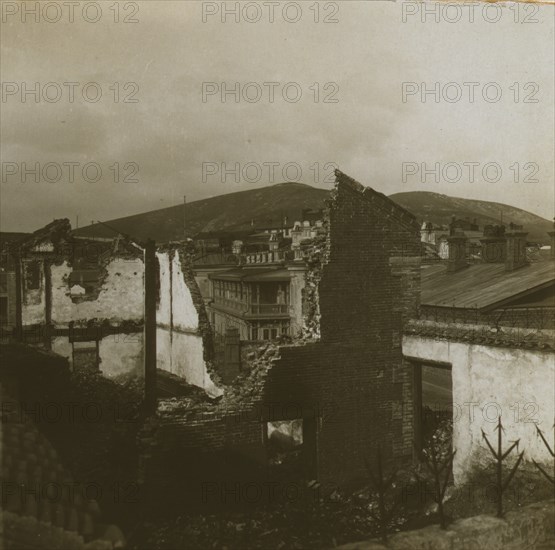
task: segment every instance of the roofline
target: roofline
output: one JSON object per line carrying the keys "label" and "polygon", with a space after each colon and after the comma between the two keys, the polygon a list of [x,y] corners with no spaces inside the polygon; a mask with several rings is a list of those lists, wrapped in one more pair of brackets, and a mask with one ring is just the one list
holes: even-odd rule
{"label": "roofline", "polygon": [[[486,305],[478,309],[481,311],[485,312],[496,309],[510,301],[521,298],[536,291],[548,288],[555,282],[555,277],[540,284],[515,294],[512,294],[511,296]],[[450,304],[436,304],[425,302],[421,302],[421,307],[429,307],[449,309],[475,309],[475,308]]]}
{"label": "roofline", "polygon": [[382,210],[388,211],[391,214],[408,229],[420,231],[421,225],[414,214],[405,209],[384,194],[377,191],[370,187],[366,187],[356,180],[337,169],[335,170],[336,182],[339,185],[343,185],[360,195],[368,201]]}
{"label": "roofline", "polygon": [[551,287],[555,282],[555,275],[553,278],[540,284],[515,294],[508,298],[503,299],[481,308],[482,310],[487,311],[492,309],[496,309],[500,306],[504,305],[508,302],[524,297],[534,292],[547,288]]}

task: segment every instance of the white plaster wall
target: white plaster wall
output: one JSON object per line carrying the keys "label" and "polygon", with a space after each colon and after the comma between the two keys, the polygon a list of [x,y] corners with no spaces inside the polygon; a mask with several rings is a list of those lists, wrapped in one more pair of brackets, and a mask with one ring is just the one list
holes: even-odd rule
{"label": "white plaster wall", "polygon": [[[99,344],[99,352],[101,361],[100,366],[103,375],[109,378],[116,377],[123,374],[132,374],[142,375],[143,363],[143,333],[135,333],[133,334],[119,334],[109,335],[103,338]],[[52,341],[52,351],[68,359],[72,369],[73,367],[73,348],[67,336],[62,337],[55,337]]]}
{"label": "white plaster wall", "polygon": [[105,377],[113,378],[123,374],[135,374],[142,377],[144,358],[143,333],[134,333],[130,334],[116,334],[107,336],[100,341],[99,346],[99,351],[101,362],[99,367]]}
{"label": "white plaster wall", "polygon": [[157,253],[160,269],[160,299],[157,308],[157,367],[183,378],[189,383],[200,387],[213,395],[219,395],[223,392],[213,383],[207,370],[204,357],[202,336],[198,333],[199,319],[190,291],[184,279],[178,253]]}
{"label": "white plaster wall", "polygon": [[202,339],[196,335],[192,334],[183,334],[175,332],[172,333],[168,330],[164,328],[158,328],[157,333],[157,356],[158,368],[165,370],[183,378],[189,383],[202,387],[204,387],[206,370],[203,358],[203,350]]}
{"label": "white plaster wall", "polygon": [[44,324],[46,319],[45,306],[44,292],[41,288],[41,290],[34,290],[30,292],[35,293],[40,293],[40,303],[23,304],[22,309],[22,319],[23,325]]}
{"label": "white plaster wall", "polygon": [[170,330],[159,327],[157,327],[157,345],[156,349],[157,355],[157,368],[173,373],[172,367],[171,346],[171,338],[172,336]]}
{"label": "white plaster wall", "polygon": [[224,392],[214,384],[207,370],[203,355],[203,345],[202,338],[196,334],[181,333],[164,328],[158,327],[157,332],[157,367],[183,378],[189,383],[205,389],[210,395],[218,396]]}
{"label": "white plaster wall", "polygon": [[[45,302],[45,287],[44,266],[43,262],[39,262],[40,268],[40,289],[26,290],[25,287],[23,291],[22,310],[22,321],[23,325],[44,324],[46,319]],[[25,269],[23,269],[23,277],[25,277]]]}
{"label": "white plaster wall", "polygon": [[72,362],[72,345],[69,341],[69,339],[66,335],[66,337],[56,337],[52,339],[52,351],[57,354],[61,356],[66,357],[69,361],[70,366],[73,367]]}
{"label": "white plaster wall", "polygon": [[157,305],[157,324],[170,325],[171,305],[171,295],[170,290],[171,286],[170,281],[170,262],[168,253],[157,253],[157,257],[160,271],[160,293],[159,302]]}
{"label": "white plaster wall", "polygon": [[411,336],[403,336],[403,353],[407,356],[450,363],[452,367],[453,399],[453,446],[457,451],[452,468],[456,484],[463,483],[473,468],[493,460],[481,433],[482,428],[495,447],[497,441],[494,429],[500,414],[504,428],[504,449],[508,448],[515,440],[520,439],[519,450],[525,450],[524,460],[530,463],[532,459],[552,466],[552,458],[536,433],[536,425],[545,433],[549,443],[553,444],[553,423],[555,416],[554,394],[555,384],[555,353],[512,348],[490,347]]}
{"label": "white plaster wall", "polygon": [[97,299],[74,304],[70,296],[70,291],[67,279],[71,272],[71,267],[65,262],[59,266],[53,265],[51,269],[52,289],[52,320],[55,325],[62,327],[67,326],[70,320],[76,321],[94,319],[107,319],[112,323],[117,324],[124,320],[142,322],[144,315],[144,263],[139,259],[134,260],[119,258],[114,258],[107,266],[107,276]]}

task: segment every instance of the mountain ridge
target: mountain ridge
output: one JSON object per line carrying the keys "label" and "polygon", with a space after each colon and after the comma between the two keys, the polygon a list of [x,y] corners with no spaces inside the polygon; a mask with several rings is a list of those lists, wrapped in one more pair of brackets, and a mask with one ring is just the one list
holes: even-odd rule
{"label": "mountain ridge", "polygon": [[[75,235],[86,237],[112,237],[116,230],[141,240],[152,238],[159,242],[181,239],[184,235],[193,236],[202,233],[249,233],[255,228],[280,227],[285,217],[288,224],[301,219],[302,209],[323,209],[330,190],[313,187],[307,184],[295,182],[285,182],[269,186],[239,191],[114,219],[105,221],[106,225],[98,223],[74,230]],[[452,217],[476,219],[479,226],[512,222],[522,226],[529,233],[528,240],[548,243],[547,231],[553,231],[553,223],[537,215],[514,206],[496,202],[462,198],[426,191],[410,191],[392,194],[388,197],[416,216],[419,222],[429,221],[437,225],[447,225]]]}

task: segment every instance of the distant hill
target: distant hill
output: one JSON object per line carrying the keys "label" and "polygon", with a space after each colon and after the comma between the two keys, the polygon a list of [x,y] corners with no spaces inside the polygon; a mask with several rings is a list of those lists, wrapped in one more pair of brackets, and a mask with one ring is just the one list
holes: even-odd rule
{"label": "distant hill", "polygon": [[[319,209],[324,207],[324,201],[329,195],[329,191],[312,187],[301,183],[283,183],[275,185],[218,196],[193,202],[108,221],[106,223],[111,227],[141,240],[152,238],[159,242],[184,238],[184,226],[189,237],[199,233],[220,232],[252,232],[253,227],[281,226],[281,220],[286,217],[289,223],[300,220],[302,209]],[[86,236],[112,237],[115,233],[101,223],[81,228],[75,231],[75,235]]]}
{"label": "distant hill", "polygon": [[392,194],[390,198],[417,216],[419,221],[426,220],[438,225],[448,225],[453,214],[458,218],[476,220],[481,229],[484,225],[504,223],[506,225],[512,222],[518,225],[523,225],[524,230],[528,232],[528,241],[534,241],[548,243],[549,239],[547,232],[553,231],[553,222],[519,208],[500,203],[478,200],[458,198],[431,192],[416,191]]}
{"label": "distant hill", "polygon": [[[115,230],[142,240],[152,238],[159,242],[181,239],[185,233],[189,236],[205,233],[250,233],[254,228],[279,227],[285,217],[289,223],[300,220],[302,209],[322,209],[330,191],[299,183],[282,183],[276,185],[222,195],[211,198],[107,221],[107,225],[95,224],[75,230],[75,234],[81,236],[112,237]],[[554,230],[551,222],[521,209],[493,202],[456,198],[429,192],[408,192],[395,194],[390,197],[415,215],[420,222],[424,220],[439,224],[448,224],[453,214],[458,218],[476,218],[479,225],[500,223],[501,212],[505,223],[522,224],[529,233],[529,240],[548,242],[547,231]]]}

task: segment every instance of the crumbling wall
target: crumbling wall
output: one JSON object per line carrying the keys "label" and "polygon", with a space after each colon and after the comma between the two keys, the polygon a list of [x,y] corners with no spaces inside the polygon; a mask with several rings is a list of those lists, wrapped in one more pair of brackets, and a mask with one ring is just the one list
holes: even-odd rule
{"label": "crumbling wall", "polygon": [[213,354],[211,332],[204,307],[203,301],[195,281],[186,251],[177,247],[157,252],[160,287],[157,309],[157,367],[184,378],[187,382],[205,389],[212,394],[221,394],[212,377],[210,362]]}
{"label": "crumbling wall", "polygon": [[22,263],[22,321],[24,325],[31,325],[44,323],[45,315],[45,279],[44,266],[42,262],[38,262],[39,278],[39,288],[28,288],[29,271],[32,267],[32,263],[37,263],[36,260],[24,259]]}
{"label": "crumbling wall", "polygon": [[403,350],[406,355],[428,361],[439,361],[452,364],[453,404],[453,446],[457,451],[453,464],[454,479],[456,484],[463,484],[475,467],[482,467],[492,461],[492,457],[482,438],[482,428],[491,440],[497,437],[494,429],[500,415],[505,431],[504,439],[512,442],[520,439],[519,449],[525,451],[524,461],[536,460],[552,469],[552,459],[543,443],[536,433],[536,425],[550,438],[555,414],[553,391],[555,384],[554,366],[555,356],[552,351],[546,351],[477,345],[470,342],[457,342],[443,339],[406,334],[403,340]]}
{"label": "crumbling wall", "polygon": [[109,378],[116,378],[124,374],[132,374],[142,376],[144,369],[144,344],[143,333],[121,334],[116,334],[108,336],[99,341],[100,370],[102,371],[103,375]]}
{"label": "crumbling wall", "polygon": [[337,187],[329,202],[326,238],[315,240],[307,256],[308,267],[305,291],[305,345],[281,346],[279,359],[267,374],[264,396],[266,402],[318,403],[320,411],[318,442],[318,471],[320,483],[348,483],[366,476],[364,459],[374,460],[378,444],[389,458],[402,462],[412,459],[413,445],[412,409],[404,405],[412,400],[412,379],[410,367],[403,362],[401,338],[404,321],[417,312],[419,296],[419,228],[415,219],[382,195],[339,173]]}
{"label": "crumbling wall", "polygon": [[[303,418],[310,427],[307,456],[314,455],[313,474],[324,487],[346,485],[366,479],[365,459],[372,463],[379,444],[386,458],[402,463],[413,459],[412,410],[403,410],[403,402],[412,396],[410,367],[403,362],[401,339],[404,321],[418,309],[419,272],[414,261],[393,267],[391,260],[402,249],[419,250],[419,227],[415,219],[384,196],[369,190],[339,172],[337,187],[330,201],[326,235],[311,241],[305,250],[308,267],[305,280],[302,336],[283,346],[265,342],[248,353],[243,372],[226,389],[217,406],[232,410],[237,407],[248,413],[252,411],[272,411],[271,416],[263,413],[233,427],[218,423],[218,437],[214,436],[210,426],[201,424],[203,437],[233,446],[243,438],[248,438],[250,449],[263,455],[265,422]],[[178,440],[175,418],[161,420],[153,463],[164,464],[162,448],[170,449]],[[183,430],[192,430],[193,418],[182,413]],[[154,468],[158,475],[165,475],[159,468]],[[199,440],[198,445],[209,445]]]}
{"label": "crumbling wall", "polygon": [[[38,337],[32,343],[46,346],[66,357],[72,367],[79,363],[75,358],[76,348],[89,348],[79,356],[84,360],[83,366],[89,368],[99,367],[106,376],[113,377],[125,373],[142,372],[143,360],[144,283],[144,263],[141,250],[128,239],[118,237],[111,243],[98,244],[74,240],[70,234],[71,228],[68,220],[57,220],[32,234],[14,252],[21,261],[22,285],[22,321],[24,334],[30,330],[29,325],[39,325],[33,331]],[[87,290],[84,295],[72,296],[70,278],[74,269],[85,272],[98,274],[98,279],[87,282]]]}
{"label": "crumbling wall", "polygon": [[15,326],[16,322],[17,313],[16,290],[16,279],[15,272],[4,272],[6,279],[6,291],[3,295],[8,297],[8,303],[7,318],[3,320],[2,328],[10,330]]}
{"label": "crumbling wall", "polygon": [[319,341],[320,337],[320,322],[321,318],[319,294],[319,288],[322,275],[323,266],[327,260],[328,236],[324,237],[319,237],[313,240],[305,252],[305,260],[307,268],[305,274],[304,286],[302,290],[302,317],[303,321],[302,328],[302,338],[306,341]]}
{"label": "crumbling wall", "polygon": [[306,278],[306,271],[304,268],[298,270],[290,267],[289,272],[291,276],[290,285],[291,322],[290,335],[293,338],[298,338],[302,336],[303,324],[303,297],[305,292]]}
{"label": "crumbling wall", "polygon": [[[101,336],[98,341],[98,368],[107,378],[116,378],[124,374],[133,374],[142,376],[144,363],[144,341],[142,332],[131,332],[129,333],[115,333]],[[70,337],[65,335],[59,335],[51,338],[51,351],[67,359],[71,369],[75,368],[74,361],[74,346],[88,346],[91,350],[91,358],[94,359],[95,353],[96,341],[83,342],[74,344],[70,341]]]}
{"label": "crumbling wall", "polygon": [[75,303],[71,298],[68,280],[73,268],[66,260],[59,265],[51,265],[52,297],[52,322],[58,327],[67,327],[71,321],[77,326],[86,326],[87,322],[93,319],[105,320],[116,326],[123,321],[130,321],[142,323],[144,315],[144,263],[141,259],[121,258],[117,257],[111,259],[105,267],[106,274],[101,282],[98,297],[94,300],[83,301]]}

